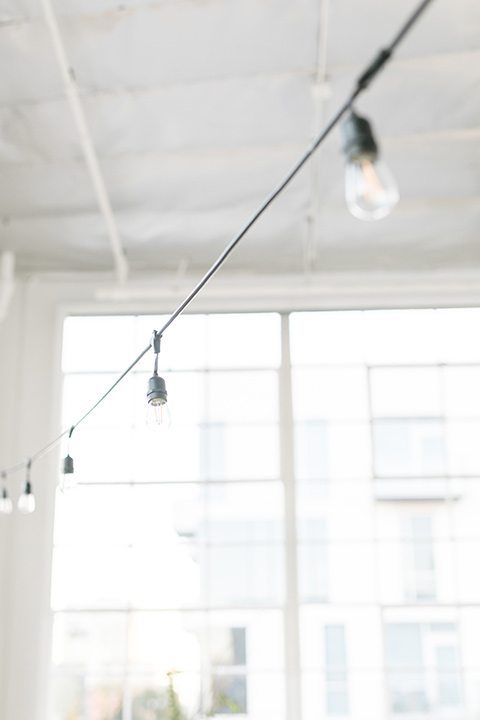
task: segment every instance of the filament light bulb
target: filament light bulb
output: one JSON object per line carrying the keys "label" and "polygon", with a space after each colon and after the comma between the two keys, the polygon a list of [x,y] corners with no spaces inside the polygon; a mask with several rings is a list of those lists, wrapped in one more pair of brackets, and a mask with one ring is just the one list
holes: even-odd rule
{"label": "filament light bulb", "polygon": [[370,124],[367,120],[352,113],[342,125],[342,132],[343,146],[347,161],[345,179],[345,188],[346,200],[349,211],[357,218],[368,221],[385,217],[398,202],[399,196],[397,185],[389,169],[380,157]]}
{"label": "filament light bulb", "polygon": [[167,401],[167,396],[166,387],[164,379],[155,374],[148,380],[147,395],[148,404],[147,413],[147,427],[152,430],[165,429],[169,427],[171,423],[171,419],[170,412]]}
{"label": "filament light bulb", "polygon": [[395,181],[390,171],[385,163],[378,158],[375,162],[366,157],[362,161],[347,163],[345,181],[345,190],[347,206],[352,215],[360,219],[368,221],[380,219],[388,215],[394,206],[398,203],[399,195]]}
{"label": "filament light bulb", "polygon": [[169,428],[171,421],[170,412],[167,403],[167,396],[166,385],[164,379],[158,375],[158,360],[160,351],[161,335],[154,330],[151,341],[155,357],[154,362],[154,369],[153,376],[149,379],[147,387],[147,397],[148,405],[146,421],[149,429],[155,430]]}
{"label": "filament light bulb", "polygon": [[168,403],[152,400],[149,404],[147,410],[147,427],[152,430],[165,429],[169,427],[171,423],[171,417]]}
{"label": "filament light bulb", "polygon": [[7,489],[4,487],[2,490],[0,498],[0,514],[8,515],[12,513],[13,508],[13,504],[7,493]]}
{"label": "filament light bulb", "polygon": [[18,510],[24,514],[30,514],[34,512],[35,508],[35,498],[32,491],[32,487],[30,481],[26,480],[24,488],[22,493],[20,496],[18,503]]}

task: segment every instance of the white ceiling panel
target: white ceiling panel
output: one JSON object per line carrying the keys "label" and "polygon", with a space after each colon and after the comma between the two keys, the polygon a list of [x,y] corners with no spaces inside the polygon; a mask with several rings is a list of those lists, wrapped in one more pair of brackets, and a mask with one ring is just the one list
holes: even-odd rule
{"label": "white ceiling panel", "polygon": [[[328,23],[327,50],[329,67],[365,63],[375,55],[377,50],[386,46],[391,42],[408,15],[418,6],[417,0],[404,0],[400,2],[380,0],[331,0],[328,5],[327,19]],[[395,51],[395,57],[402,58],[428,57],[448,53],[455,53],[478,49],[479,40],[478,33],[480,25],[480,3],[464,0],[437,0],[427,9],[421,19]]]}
{"label": "white ceiling panel", "polygon": [[[58,0],[53,4],[69,64],[73,70],[88,129],[128,262],[134,275],[173,271],[184,261],[196,272],[204,272],[346,97],[360,71],[393,36],[416,5],[416,1],[354,0],[165,0],[117,4],[111,0]],[[344,163],[337,130],[229,259],[224,272],[302,273],[307,266],[327,271],[398,270],[474,267],[480,265],[480,5],[479,0],[434,0],[394,57],[357,104],[358,111],[370,118],[383,153],[397,179],[402,200],[390,217],[377,223],[363,223],[349,216],[343,201]],[[114,266],[110,243],[46,25],[39,0],[0,0],[0,250],[13,249],[20,272],[109,270]]]}
{"label": "white ceiling panel", "polygon": [[69,16],[61,19],[60,28],[69,52],[70,61],[80,83],[89,90],[135,88],[153,85],[169,85],[182,82],[295,71],[314,66],[316,58],[317,23],[316,18],[318,3],[314,0],[272,0],[260,2],[256,0],[210,0],[206,2],[153,3],[92,15]]}

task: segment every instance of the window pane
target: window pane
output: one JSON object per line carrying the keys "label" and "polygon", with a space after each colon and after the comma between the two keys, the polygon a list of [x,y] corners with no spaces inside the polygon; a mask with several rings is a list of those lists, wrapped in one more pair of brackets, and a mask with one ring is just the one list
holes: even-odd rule
{"label": "window pane", "polygon": [[[67,427],[72,421],[78,421],[105,393],[117,379],[118,375],[110,373],[99,374],[95,373],[70,375],[66,377],[64,383],[64,423]],[[120,383],[102,403],[89,419],[89,427],[101,428],[110,427],[131,427],[133,411],[133,380],[131,376]]]}
{"label": "window pane", "polygon": [[53,710],[56,720],[69,720],[81,717],[83,701],[83,678],[75,676],[68,676],[58,675],[53,677],[52,685],[53,703]]}
{"label": "window pane", "polygon": [[298,557],[299,589],[300,597],[303,602],[326,602],[328,594],[327,553],[327,547],[325,543],[323,544],[300,544],[298,550]]}
{"label": "window pane", "polygon": [[344,627],[340,625],[325,626],[325,655],[327,667],[336,668],[340,668],[346,665],[345,638]]}
{"label": "window pane", "polygon": [[480,437],[480,421],[452,421],[447,424],[447,445],[448,467],[449,472],[454,475],[480,475],[480,444],[477,439]]}
{"label": "window pane", "polygon": [[106,667],[122,665],[127,659],[127,614],[122,612],[108,612],[92,613],[57,613],[54,618],[53,635],[53,661],[55,665],[66,666],[79,669],[85,668],[90,665]]}
{"label": "window pane", "polygon": [[249,673],[254,672],[265,673],[269,670],[281,670],[284,664],[284,623],[282,610],[262,609],[231,609],[211,611],[201,616],[201,622],[197,621],[197,632],[204,641],[209,662],[217,668],[226,668],[246,666]]}
{"label": "window pane", "polygon": [[150,677],[140,674],[138,678],[129,678],[128,685],[129,697],[132,701],[128,708],[131,713],[132,720],[162,720],[168,718],[176,717],[180,719],[194,717],[201,706],[201,690],[199,674],[172,670],[164,673],[157,674]]}
{"label": "window pane", "polygon": [[[122,372],[149,342],[150,335],[138,349],[138,353],[131,350],[134,345],[134,336],[135,318],[130,316],[124,317],[96,317],[70,317],[65,320],[64,327],[62,366],[64,372],[98,372],[102,371],[115,372]],[[94,347],[96,352],[91,352]]]}
{"label": "window pane", "polygon": [[213,703],[212,714],[228,715],[241,713],[245,714],[248,710],[247,705],[247,678],[243,675],[221,674],[214,674],[212,684]]}
{"label": "window pane", "polygon": [[320,364],[362,363],[364,359],[364,345],[363,312],[311,312],[309,313],[293,313],[290,317],[291,356],[293,365]]}
{"label": "window pane", "polygon": [[178,543],[174,536],[169,541],[160,543],[158,547],[136,547],[132,549],[132,572],[129,596],[134,608],[162,608],[191,607],[199,604],[201,600],[201,584],[204,571],[204,562],[202,558],[202,548],[194,543]]}
{"label": "window pane", "polygon": [[461,419],[474,418],[480,418],[480,367],[443,367],[444,393],[445,413],[448,417]]}
{"label": "window pane", "polygon": [[115,720],[123,720],[123,693],[124,689],[122,677],[117,680],[108,677],[106,678],[92,678],[86,685],[86,696],[87,716],[89,720],[105,720],[106,717]]}
{"label": "window pane", "polygon": [[364,313],[365,359],[368,365],[381,364],[397,365],[402,364],[424,364],[439,362],[439,347],[436,323],[436,311],[428,310],[376,310]]}
{"label": "window pane", "polygon": [[272,426],[257,425],[253,424],[247,426],[218,424],[206,425],[201,428],[200,442],[200,472],[202,478],[214,480],[261,480],[277,478],[279,476],[278,437],[278,427]]}
{"label": "window pane", "polygon": [[[88,546],[92,547],[122,545],[126,545],[130,541],[129,526],[129,521],[132,496],[131,488],[119,486],[79,486],[75,491],[64,493],[58,491],[56,500],[57,508],[55,527],[55,541],[56,545],[84,547]],[[88,528],[87,534],[84,528]]]}
{"label": "window pane", "polygon": [[361,478],[371,477],[371,432],[368,423],[314,422],[296,424],[295,432],[295,458],[296,476],[298,480],[309,480]]}
{"label": "window pane", "polygon": [[476,327],[480,319],[480,309],[474,308],[460,310],[448,309],[436,311],[439,334],[440,356],[441,361],[446,363],[467,362],[480,362],[480,339],[477,333],[471,331]]}
{"label": "window pane", "polygon": [[[75,469],[75,477],[79,483],[107,483],[130,482],[133,476],[133,467],[131,451],[132,445],[132,431],[128,428],[102,428],[100,432],[97,427],[92,428],[86,425],[75,432],[70,443],[69,452],[74,459]],[[67,450],[65,446],[65,455]]]}
{"label": "window pane", "polygon": [[129,583],[130,553],[128,548],[92,548],[86,547],[80,548],[58,547],[54,549],[52,595],[52,604],[55,609],[74,608],[122,608],[127,605],[129,594]]}
{"label": "window pane", "polygon": [[276,314],[257,314],[211,315],[208,319],[208,366],[213,368],[264,367],[278,367],[280,363],[280,317]]}
{"label": "window pane", "polygon": [[202,626],[203,616],[193,613],[167,612],[135,612],[131,614],[129,629],[129,653],[130,661],[135,665],[144,669],[148,672],[154,672],[162,676],[166,683],[166,674],[173,669],[183,672],[194,672],[200,670],[201,662],[200,630]]}
{"label": "window pane", "polygon": [[207,378],[208,388],[208,406],[206,416],[210,422],[249,423],[278,422],[278,381],[277,372],[263,372],[230,372],[226,373],[214,372],[209,373]]}
{"label": "window pane", "polygon": [[304,368],[293,371],[293,402],[295,419],[300,421],[305,420],[339,419],[345,420],[364,419],[368,418],[367,385],[367,377],[365,369],[352,369],[348,368],[336,369],[323,369]]}
{"label": "window pane", "polygon": [[281,547],[259,545],[254,547],[211,547],[209,554],[209,600],[213,605],[276,604],[282,601],[284,581],[283,564],[283,553]]}
{"label": "window pane", "polygon": [[372,414],[377,417],[429,417],[438,416],[441,410],[439,373],[437,368],[374,368],[371,372]]}
{"label": "window pane", "polygon": [[387,625],[386,632],[387,660],[390,670],[389,677],[392,708],[394,712],[426,712],[427,704],[424,674],[422,670],[423,660],[420,625],[403,623]]}
{"label": "window pane", "polygon": [[381,477],[424,476],[434,476],[443,475],[446,471],[444,455],[444,447],[442,423],[438,420],[406,420],[402,421],[390,420],[376,420],[374,424],[375,464],[376,475]]}
{"label": "window pane", "polygon": [[283,489],[280,483],[274,482],[267,483],[220,483],[208,486],[205,490],[208,517],[204,533],[205,537],[212,543],[228,543],[255,544],[267,542],[281,542],[284,536],[283,519],[284,504],[283,499]]}

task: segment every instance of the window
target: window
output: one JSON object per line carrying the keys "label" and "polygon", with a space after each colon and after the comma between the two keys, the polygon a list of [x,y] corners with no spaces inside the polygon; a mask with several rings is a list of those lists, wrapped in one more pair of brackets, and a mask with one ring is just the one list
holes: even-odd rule
{"label": "window", "polygon": [[412,601],[431,600],[435,599],[435,571],[432,536],[431,517],[415,516],[407,519],[404,524],[404,544],[406,579],[406,601]]}
{"label": "window", "polygon": [[325,627],[325,652],[326,674],[326,704],[327,714],[332,715],[348,715],[348,695],[347,686],[345,638],[344,627],[340,625],[331,625]]}
{"label": "window", "polygon": [[223,631],[217,631],[212,643],[216,648],[212,651],[215,659],[215,671],[212,681],[212,710],[214,714],[247,714],[247,689],[246,668],[247,664],[246,645],[246,628],[230,628]]}
{"label": "window", "polygon": [[[75,493],[57,495],[52,602],[54,612],[53,647],[54,670],[52,719],[59,720],[140,720],[172,717],[185,718],[260,712],[265,702],[271,717],[282,717],[284,701],[277,689],[275,703],[262,696],[262,687],[283,687],[284,516],[282,487],[279,479],[278,378],[280,338],[278,315],[181,317],[170,342],[163,341],[160,366],[165,377],[174,422],[166,435],[145,429],[147,379],[151,374],[151,356],[136,369],[73,436],[71,445],[79,486]],[[78,416],[130,361],[137,341],[162,324],[162,317],[79,318],[66,320],[64,360],[64,418]],[[254,358],[245,352],[245,336],[255,344]],[[97,365],[93,364],[88,348],[96,343]],[[111,334],[120,338],[116,353],[112,352]]]}
{"label": "window", "polygon": [[[173,424],[168,433],[150,433],[145,426],[145,393],[153,362],[149,355],[71,438],[79,489],[57,496],[52,593],[53,635],[52,701],[47,720],[195,720],[231,716],[253,720],[287,720],[287,707],[294,720],[316,720],[324,715],[363,720],[382,720],[392,713],[407,719],[476,717],[480,712],[478,696],[480,575],[474,571],[480,547],[480,342],[471,330],[480,319],[480,310],[297,312],[281,318],[277,313],[181,316],[162,343],[159,369],[167,384]],[[158,317],[71,317],[64,324],[64,428],[101,396],[164,320]]]}
{"label": "window", "polygon": [[454,624],[421,624],[396,623],[387,625],[387,659],[389,667],[389,675],[392,710],[396,713],[409,713],[434,711],[449,707],[454,708],[460,706],[460,684],[457,649],[457,632]]}

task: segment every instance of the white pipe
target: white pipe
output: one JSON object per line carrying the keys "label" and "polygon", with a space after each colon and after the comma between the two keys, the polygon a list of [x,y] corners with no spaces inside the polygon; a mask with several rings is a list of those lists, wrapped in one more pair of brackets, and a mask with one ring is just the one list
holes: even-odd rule
{"label": "white pipe", "polygon": [[[318,135],[325,123],[325,100],[331,95],[331,88],[328,82],[327,69],[327,49],[329,6],[329,0],[322,0],[320,5],[317,47],[317,55],[316,74],[312,91],[314,103],[313,138]],[[312,159],[311,168],[311,194],[307,219],[306,240],[304,250],[304,269],[306,273],[313,273],[316,269],[318,234],[318,218],[322,157],[321,158],[322,148],[320,148]]]}
{"label": "white pipe", "polygon": [[67,97],[71,107],[86,162],[91,178],[99,206],[106,225],[112,249],[116,273],[119,281],[123,282],[127,279],[128,271],[128,265],[116,225],[111,205],[97,156],[87,124],[84,111],[80,99],[78,89],[73,71],[69,64],[64,45],[60,33],[56,17],[50,0],[42,0],[45,19],[51,34],[58,63],[64,83]]}
{"label": "white pipe", "polygon": [[13,296],[15,288],[15,258],[13,252],[9,251],[4,251],[0,259],[0,323],[4,320],[8,312],[9,306]]}

